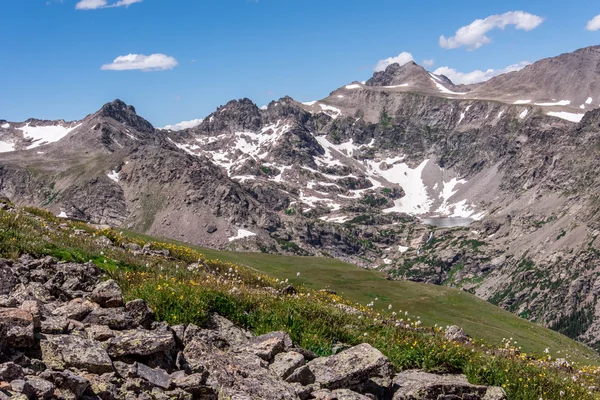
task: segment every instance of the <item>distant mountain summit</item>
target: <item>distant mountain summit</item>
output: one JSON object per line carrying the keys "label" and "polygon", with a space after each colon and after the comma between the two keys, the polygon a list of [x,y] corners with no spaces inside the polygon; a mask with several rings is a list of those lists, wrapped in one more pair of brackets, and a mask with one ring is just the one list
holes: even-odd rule
{"label": "distant mountain summit", "polygon": [[600,106],[600,46],[592,46],[555,57],[543,59],[532,64],[519,71],[503,74],[479,85],[472,90],[472,95],[487,98],[496,98],[509,103],[536,104],[546,107],[557,106],[576,110],[587,111]]}

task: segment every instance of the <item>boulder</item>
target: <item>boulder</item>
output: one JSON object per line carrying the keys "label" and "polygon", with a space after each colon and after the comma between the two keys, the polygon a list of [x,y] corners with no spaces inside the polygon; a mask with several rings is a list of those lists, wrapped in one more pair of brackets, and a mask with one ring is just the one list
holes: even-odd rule
{"label": "boulder", "polygon": [[90,385],[89,380],[68,370],[62,371],[47,370],[40,374],[40,378],[53,383],[55,387],[55,397],[61,398],[73,398],[77,399],[81,397],[86,390]]}
{"label": "boulder", "polygon": [[14,308],[5,308],[0,310],[0,345],[7,345],[11,347],[29,347],[35,345],[34,332],[34,320],[33,316],[30,312]]}
{"label": "boulder", "polygon": [[275,356],[274,361],[269,367],[272,373],[281,379],[285,379],[293,372],[297,369],[305,364],[305,359],[303,355],[299,353],[291,351],[293,352],[280,353]]}
{"label": "boulder", "polygon": [[90,384],[85,393],[86,397],[89,393],[92,399],[109,400],[114,400],[118,398],[119,394],[117,386],[113,382],[113,374],[104,374],[99,376],[97,375],[92,375],[88,376]]}
{"label": "boulder", "polygon": [[212,324],[211,328],[217,331],[230,345],[234,346],[238,346],[243,345],[248,343],[253,336],[251,333],[242,329],[237,326],[232,322],[225,318],[217,314],[212,314],[211,319]]}
{"label": "boulder", "polygon": [[444,336],[447,340],[452,341],[463,343],[466,343],[470,341],[470,339],[463,330],[459,327],[454,325],[448,327],[445,331]]}
{"label": "boulder", "polygon": [[[418,370],[405,371],[397,375],[394,379],[394,392],[393,400],[437,400],[441,398],[455,399],[486,400],[506,400],[506,396],[504,392],[501,388],[489,388],[485,386],[478,386],[470,384],[464,375],[439,375],[428,373]],[[486,397],[488,390],[494,397]]]}
{"label": "boulder", "polygon": [[288,334],[279,330],[278,332],[273,332],[253,338],[247,346],[247,350],[258,356],[264,360],[269,362],[272,361],[275,356],[283,351],[292,347],[292,342]]}
{"label": "boulder", "polygon": [[315,376],[308,366],[305,365],[299,368],[294,371],[286,378],[286,382],[291,383],[299,383],[304,386],[315,383]]}
{"label": "boulder", "polygon": [[209,376],[206,384],[214,389],[225,398],[271,399],[276,400],[295,399],[297,394],[291,385],[278,379],[268,370],[266,362],[261,358],[244,349],[232,351],[220,348],[210,342],[205,341],[198,337],[193,337],[184,350],[183,354],[192,371],[198,373],[208,372]]}
{"label": "boulder", "polygon": [[112,357],[116,358],[129,355],[134,356],[148,356],[158,353],[170,351],[175,345],[174,335],[170,332],[159,332],[149,331],[142,329],[137,330],[132,330],[121,332],[116,336],[106,341],[108,354]]}
{"label": "boulder", "polygon": [[40,341],[43,362],[49,367],[58,370],[63,370],[69,368],[74,368],[87,371],[93,373],[100,374],[114,371],[113,370],[112,362],[103,346],[99,342],[75,335],[44,335]]}
{"label": "boulder", "polygon": [[20,379],[19,380],[15,380],[11,382],[10,383],[11,388],[15,393],[19,393],[24,395],[29,399],[31,399],[35,397],[36,393],[34,389],[30,383],[24,380]]}
{"label": "boulder", "polygon": [[155,386],[159,387],[163,389],[168,389],[171,385],[171,378],[169,374],[164,370],[159,368],[155,369],[149,367],[141,363],[136,363],[134,366],[135,370],[135,374],[139,377],[145,380]]}
{"label": "boulder", "polygon": [[69,320],[64,317],[47,317],[41,321],[40,326],[41,333],[46,334],[62,334],[66,333],[69,325]]}
{"label": "boulder", "polygon": [[16,275],[8,265],[0,265],[0,295],[9,295],[12,291],[20,282]]}
{"label": "boulder", "polygon": [[23,368],[19,365],[12,362],[8,362],[0,365],[0,381],[10,382],[14,380],[21,379],[24,377]]}
{"label": "boulder", "polygon": [[206,382],[208,377],[208,372],[205,371],[204,373],[197,373],[189,375],[184,375],[173,379],[174,386],[181,389],[197,398],[203,399],[212,397],[216,398],[216,392],[210,387],[206,386]]}
{"label": "boulder", "polygon": [[26,380],[31,386],[35,394],[35,398],[43,400],[51,399],[55,388],[54,384],[48,381],[38,377],[34,376],[27,376]]}
{"label": "boulder", "polygon": [[123,300],[123,296],[120,288],[114,280],[111,279],[98,284],[95,288],[90,296],[90,300],[99,304],[101,307],[108,308],[122,307],[124,304]]}
{"label": "boulder", "polygon": [[315,382],[320,384],[322,388],[332,390],[344,388],[364,393],[373,393],[377,394],[381,391],[386,391],[390,389],[393,372],[393,368],[389,360],[378,350],[368,344],[364,343],[328,357],[318,358],[306,364],[315,376]]}
{"label": "boulder", "polygon": [[95,309],[99,307],[98,305],[87,300],[81,298],[77,298],[72,300],[64,305],[55,309],[52,313],[55,316],[61,316],[70,319],[78,321],[82,321],[89,314]]}

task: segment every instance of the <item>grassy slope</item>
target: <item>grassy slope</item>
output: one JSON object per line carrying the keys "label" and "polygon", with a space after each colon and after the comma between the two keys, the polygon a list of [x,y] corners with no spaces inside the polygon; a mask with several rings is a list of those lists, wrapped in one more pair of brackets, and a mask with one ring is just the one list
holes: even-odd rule
{"label": "grassy slope", "polygon": [[[332,288],[345,298],[365,305],[376,298],[375,307],[387,309],[390,303],[396,311],[408,311],[411,316],[420,316],[426,325],[458,325],[474,338],[482,339],[491,344],[499,344],[503,338],[512,338],[527,352],[540,352],[549,347],[556,356],[568,354],[571,359],[588,364],[599,364],[598,355],[595,351],[556,332],[518,317],[470,294],[459,290],[445,287],[404,281],[388,281],[380,272],[363,269],[334,259],[315,257],[294,257],[254,253],[240,253],[215,250],[190,246],[199,250],[209,259],[218,259],[253,268],[279,279],[288,279],[292,285],[302,285],[313,289]],[[150,237],[131,232],[125,232],[132,236],[147,239]],[[300,271],[300,277],[295,276]]]}

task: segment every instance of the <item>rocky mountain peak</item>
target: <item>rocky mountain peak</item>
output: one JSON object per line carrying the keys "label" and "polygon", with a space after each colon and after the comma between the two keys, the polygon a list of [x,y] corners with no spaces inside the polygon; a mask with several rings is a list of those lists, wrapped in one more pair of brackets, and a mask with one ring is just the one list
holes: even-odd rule
{"label": "rocky mountain peak", "polygon": [[373,77],[366,82],[366,86],[393,86],[405,84],[409,84],[414,85],[418,83],[429,85],[430,79],[429,73],[421,66],[412,61],[411,61],[403,65],[396,63],[391,64],[383,71],[379,71],[374,73]]}
{"label": "rocky mountain peak", "polygon": [[95,115],[96,117],[112,119],[136,129],[141,132],[151,132],[155,130],[152,124],[143,118],[137,115],[135,108],[131,105],[128,105],[119,99],[117,99],[109,103],[106,103]]}
{"label": "rocky mountain peak", "polygon": [[200,132],[223,132],[223,133],[240,131],[257,130],[261,125],[261,118],[260,111],[257,105],[248,98],[244,98],[237,100],[232,100],[225,105],[220,107],[206,119],[194,130]]}

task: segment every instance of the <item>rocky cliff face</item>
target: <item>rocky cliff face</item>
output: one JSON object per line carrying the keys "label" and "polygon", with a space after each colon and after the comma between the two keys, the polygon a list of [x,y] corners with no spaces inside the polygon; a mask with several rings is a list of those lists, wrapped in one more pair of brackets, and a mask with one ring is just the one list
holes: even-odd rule
{"label": "rocky cliff face", "polygon": [[[213,247],[303,255],[327,255],[389,272],[390,277],[461,287],[529,319],[533,319],[591,343],[598,341],[600,331],[598,213],[599,111],[594,110],[595,88],[599,81],[595,68],[596,47],[547,60],[480,85],[459,87],[413,63],[389,66],[364,84],[355,82],[339,88],[320,101],[302,104],[286,96],[260,109],[248,99],[234,100],[217,109],[197,127],[177,132],[158,130],[135,113],[135,109],[117,100],[79,122],[30,121],[20,124],[8,122],[1,125],[0,138],[11,151],[0,154],[0,192],[23,204],[41,205],[60,215],[125,227]],[[572,68],[583,71],[576,96],[562,84],[544,85]],[[531,99],[512,99],[503,88],[521,96],[531,93]]]}

